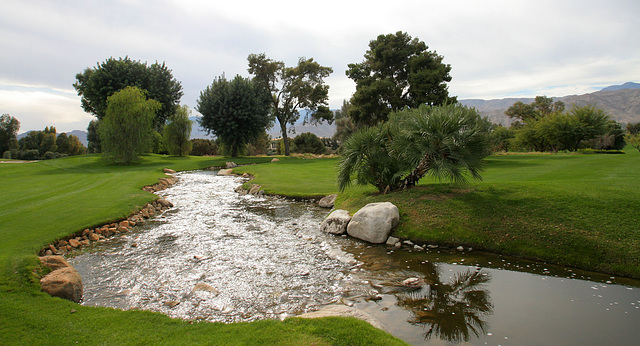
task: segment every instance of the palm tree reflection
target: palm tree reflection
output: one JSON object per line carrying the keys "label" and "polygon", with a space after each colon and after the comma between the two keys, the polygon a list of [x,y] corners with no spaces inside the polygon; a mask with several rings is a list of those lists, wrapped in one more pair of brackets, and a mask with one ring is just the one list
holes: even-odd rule
{"label": "palm tree reflection", "polygon": [[426,279],[428,283],[415,290],[397,294],[398,305],[411,311],[414,316],[409,322],[413,324],[423,325],[428,329],[425,334],[425,339],[429,339],[435,336],[447,341],[456,343],[469,341],[471,334],[479,336],[485,333],[487,328],[486,322],[482,320],[483,316],[490,315],[493,311],[493,307],[490,301],[489,291],[483,286],[492,279],[488,273],[478,270],[468,270],[457,273],[448,283],[442,283],[438,274],[438,270],[434,268],[433,276]]}

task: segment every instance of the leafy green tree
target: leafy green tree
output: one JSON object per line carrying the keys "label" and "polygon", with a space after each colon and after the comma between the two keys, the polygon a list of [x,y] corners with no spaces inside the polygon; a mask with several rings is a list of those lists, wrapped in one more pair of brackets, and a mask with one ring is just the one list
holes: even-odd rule
{"label": "leafy green tree", "polygon": [[153,123],[157,111],[161,109],[161,104],[157,101],[147,99],[144,91],[136,87],[129,86],[115,93],[107,99],[107,107],[104,117],[101,121],[99,129],[102,151],[107,159],[128,164],[137,159],[138,155],[144,152],[148,149],[153,131]]}
{"label": "leafy green tree", "polygon": [[302,133],[294,138],[293,140],[295,147],[295,152],[302,153],[323,154],[326,150],[324,145],[320,138],[314,134],[308,132]]}
{"label": "leafy green tree", "polygon": [[0,118],[0,153],[14,149],[18,147],[17,134],[20,127],[20,122],[16,118],[11,116],[8,114],[3,114]]}
{"label": "leafy green tree", "polygon": [[343,100],[343,104],[341,109],[334,111],[334,120],[336,124],[336,131],[333,137],[333,139],[341,143],[350,137],[358,128],[358,127],[349,116],[349,112],[350,104],[348,100]]}
{"label": "leafy green tree", "polygon": [[564,103],[560,101],[553,102],[553,99],[545,96],[537,96],[532,104],[525,104],[520,101],[516,102],[505,111],[505,114],[510,118],[519,120],[526,124],[540,119],[548,115],[555,113],[560,113],[564,111],[565,107]]}
{"label": "leafy green tree", "polygon": [[640,133],[632,133],[634,134],[628,133],[625,137],[625,139],[626,143],[637,149],[639,152],[640,150]]}
{"label": "leafy green tree", "polygon": [[161,64],[157,62],[149,66],[145,62],[135,61],[127,57],[118,59],[110,58],[93,68],[86,68],[83,72],[76,75],[76,81],[73,85],[81,99],[82,106],[85,111],[94,114],[100,121],[105,117],[108,97],[128,86],[134,86],[142,90],[146,90],[146,97],[158,101],[161,105],[154,121],[154,126],[158,129],[162,128],[167,118],[173,114],[183,94],[181,83],[174,78],[170,69],[163,63]]}
{"label": "leafy green tree", "polygon": [[63,153],[65,153],[71,156],[80,155],[82,155],[86,153],[86,149],[82,143],[77,136],[73,135],[69,135],[68,138],[68,142],[67,151]]}
{"label": "leafy green tree", "polygon": [[101,153],[100,137],[99,130],[100,121],[96,119],[90,120],[87,130],[88,153]]}
{"label": "leafy green tree", "polygon": [[388,116],[391,112],[398,111],[406,107],[415,108],[423,104],[432,105],[441,105],[448,102],[455,102],[455,97],[449,97],[447,83],[451,81],[451,65],[443,63],[443,57],[434,52],[428,50],[428,46],[424,43],[406,33],[399,31],[394,34],[380,35],[369,43],[369,48],[364,56],[365,60],[360,63],[353,63],[348,65],[347,76],[356,82],[356,91],[351,99],[351,107],[348,114],[356,124],[374,125],[387,120]]}
{"label": "leafy green tree", "polygon": [[640,133],[640,122],[636,122],[638,123],[629,123],[626,125],[626,129],[629,134],[635,134]]}
{"label": "leafy green tree", "polygon": [[466,173],[479,180],[482,166],[482,159],[489,154],[489,144],[488,137],[490,124],[486,119],[482,119],[475,110],[459,105],[448,105],[432,107],[424,105],[416,109],[406,109],[394,114],[388,122],[375,127],[365,128],[355,133],[344,144],[338,170],[338,185],[342,191],[354,181],[360,185],[372,184],[382,191],[410,188],[414,186],[426,175],[461,183],[466,182]]}
{"label": "leafy green tree", "polygon": [[285,67],[284,62],[272,60],[263,54],[252,54],[248,56],[249,67],[248,71],[254,76],[254,80],[271,94],[271,115],[278,121],[285,146],[285,155],[289,155],[290,151],[287,130],[288,125],[293,125],[300,117],[300,109],[309,109],[311,114],[308,120],[312,122],[325,120],[332,121],[333,114],[328,107],[328,92],[329,86],[324,83],[324,78],[328,77],[333,71],[330,67],[323,67],[312,59],[300,58],[296,67]]}
{"label": "leafy green tree", "polygon": [[492,147],[492,152],[498,152],[502,151],[506,152],[510,150],[511,146],[511,141],[515,136],[515,130],[505,127],[501,125],[498,125],[491,130],[490,139]]}
{"label": "leafy green tree", "polygon": [[40,139],[40,145],[38,149],[41,154],[48,152],[57,152],[58,148],[56,142],[57,136],[55,127],[51,126],[52,127],[46,127],[42,133],[42,137]]}
{"label": "leafy green tree", "polygon": [[164,134],[164,144],[171,155],[188,156],[191,149],[191,144],[190,139],[192,127],[192,122],[189,118],[191,111],[187,106],[180,106],[176,113],[169,118],[169,123],[165,126],[163,136]]}
{"label": "leafy green tree", "polygon": [[247,155],[249,156],[266,155],[270,144],[271,139],[269,135],[266,130],[253,140],[247,144]]}
{"label": "leafy green tree", "polygon": [[200,93],[196,109],[203,115],[199,121],[201,127],[216,135],[224,147],[229,150],[232,157],[236,157],[243,150],[249,142],[263,133],[270,122],[269,115],[270,98],[268,92],[260,85],[254,81],[238,76],[229,82],[224,76],[214,79],[213,83]]}

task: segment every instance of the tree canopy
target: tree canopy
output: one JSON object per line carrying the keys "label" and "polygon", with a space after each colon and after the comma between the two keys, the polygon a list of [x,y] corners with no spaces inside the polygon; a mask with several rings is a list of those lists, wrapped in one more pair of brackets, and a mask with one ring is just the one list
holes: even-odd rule
{"label": "tree canopy", "polygon": [[380,35],[369,43],[369,47],[364,56],[365,60],[360,63],[353,63],[348,65],[347,76],[356,82],[356,91],[352,97],[349,112],[350,117],[357,123],[371,126],[387,120],[389,114],[407,107],[416,108],[423,104],[432,105],[441,105],[448,102],[454,102],[456,97],[449,97],[447,83],[451,81],[450,71],[452,66],[443,63],[443,56],[428,50],[427,44],[403,32],[399,31],[394,34]]}
{"label": "tree canopy", "polygon": [[17,133],[20,127],[20,122],[16,118],[11,116],[8,114],[4,114],[0,116],[0,154],[11,149],[17,148],[18,144],[17,139]]}
{"label": "tree canopy", "polygon": [[154,120],[154,126],[159,130],[165,123],[166,119],[175,113],[176,108],[183,94],[181,83],[174,78],[171,71],[165,64],[156,62],[149,66],[146,62],[134,61],[128,57],[116,59],[112,57],[92,68],[86,68],[83,72],[76,75],[76,81],[73,85],[81,99],[82,108],[87,112],[94,114],[101,121],[106,114],[107,99],[116,92],[128,86],[133,86],[146,91],[146,97],[158,101],[161,107],[158,111]]}
{"label": "tree canopy", "polygon": [[272,60],[263,54],[250,54],[248,58],[249,66],[248,71],[254,76],[254,80],[262,87],[269,91],[271,95],[271,115],[278,121],[285,146],[285,155],[289,155],[290,151],[287,130],[288,125],[293,125],[300,117],[300,109],[307,109],[311,111],[308,121],[331,120],[334,114],[328,109],[328,94],[329,86],[324,83],[324,79],[333,72],[332,68],[322,66],[311,58],[307,59],[303,57],[299,58],[298,65],[294,67],[285,67],[284,62]]}
{"label": "tree canopy", "polygon": [[233,80],[229,81],[223,76],[214,79],[213,83],[200,93],[196,109],[203,115],[199,122],[200,126],[217,136],[225,148],[233,157],[237,156],[248,143],[262,134],[270,123],[269,115],[270,105],[270,93],[257,82],[237,75]]}
{"label": "tree canopy", "polygon": [[164,144],[166,148],[171,155],[188,156],[191,149],[192,143],[191,144],[190,139],[192,128],[192,121],[188,118],[192,111],[186,106],[181,106],[177,109],[176,113],[169,118],[168,122],[164,128],[163,135]]}
{"label": "tree canopy", "polygon": [[153,123],[157,111],[161,109],[161,105],[158,101],[147,99],[144,91],[136,87],[128,86],[110,96],[107,100],[107,107],[104,118],[100,121],[99,132],[101,140],[102,151],[107,159],[128,164],[137,159],[138,155],[146,151],[149,147],[153,130]]}

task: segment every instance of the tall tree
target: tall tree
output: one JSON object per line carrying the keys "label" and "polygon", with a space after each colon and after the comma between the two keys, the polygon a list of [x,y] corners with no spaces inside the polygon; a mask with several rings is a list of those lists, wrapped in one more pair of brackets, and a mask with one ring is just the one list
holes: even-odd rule
{"label": "tall tree", "polygon": [[356,82],[356,91],[352,97],[349,114],[356,123],[372,126],[382,121],[386,121],[391,112],[400,110],[406,107],[415,108],[423,104],[432,105],[441,105],[448,102],[455,102],[456,97],[449,97],[447,83],[451,81],[450,71],[452,66],[443,63],[443,57],[434,52],[428,50],[428,46],[424,43],[406,33],[399,31],[394,34],[380,35],[369,43],[369,50],[365,53],[363,62],[348,64],[347,76]]}
{"label": "tall tree", "polygon": [[100,124],[99,131],[101,140],[102,150],[106,158],[128,164],[135,160],[139,154],[143,153],[149,146],[151,136],[153,132],[153,121],[161,105],[158,101],[147,99],[144,91],[136,87],[129,86],[115,93],[107,99],[107,107],[105,115]]}
{"label": "tall tree", "polygon": [[233,80],[229,81],[223,76],[215,79],[211,85],[201,92],[196,110],[203,115],[199,122],[201,127],[216,135],[233,157],[238,156],[240,152],[249,142],[262,134],[270,123],[269,114],[270,96],[267,90],[257,82],[237,75]]}
{"label": "tall tree", "polygon": [[107,99],[116,92],[128,86],[133,86],[146,91],[146,97],[158,101],[161,106],[154,120],[154,126],[158,129],[162,128],[167,118],[175,113],[176,108],[183,94],[181,83],[174,78],[170,69],[163,63],[161,64],[157,62],[149,66],[146,62],[134,61],[128,57],[116,59],[112,57],[92,68],[86,68],[83,72],[76,75],[76,81],[73,85],[81,99],[82,106],[85,111],[93,114],[100,120],[106,115]]}
{"label": "tall tree", "polygon": [[192,111],[186,106],[180,106],[176,113],[169,118],[169,122],[165,127],[163,133],[165,146],[171,155],[187,156],[191,149],[192,144],[190,141],[192,126],[192,121],[188,118]]}
{"label": "tall tree", "polygon": [[87,130],[88,153],[101,153],[100,137],[99,130],[100,121],[96,119],[90,120]]}
{"label": "tall tree", "polygon": [[285,147],[285,156],[290,153],[287,129],[288,125],[293,125],[300,117],[300,109],[309,109],[311,114],[307,120],[311,121],[332,120],[333,114],[328,107],[328,92],[329,86],[324,83],[324,79],[333,72],[332,68],[322,66],[313,60],[313,58],[307,59],[303,57],[299,58],[298,65],[294,67],[285,67],[284,62],[272,60],[263,54],[250,54],[248,58],[249,66],[248,71],[254,76],[254,80],[271,93],[271,114],[279,123]]}
{"label": "tall tree", "polygon": [[13,149],[18,147],[17,134],[20,127],[20,122],[16,118],[11,116],[8,114],[3,114],[0,118],[0,154],[1,154],[8,150]]}

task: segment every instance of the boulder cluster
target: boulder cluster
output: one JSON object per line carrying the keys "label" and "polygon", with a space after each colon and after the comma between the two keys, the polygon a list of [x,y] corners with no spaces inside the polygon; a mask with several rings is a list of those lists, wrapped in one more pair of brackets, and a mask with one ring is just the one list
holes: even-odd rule
{"label": "boulder cluster", "polygon": [[340,235],[346,233],[351,236],[371,243],[385,243],[389,237],[391,230],[399,223],[399,211],[397,207],[389,202],[381,202],[377,203],[371,203],[359,210],[352,216],[345,210],[335,210],[328,215],[321,225],[322,232]]}

